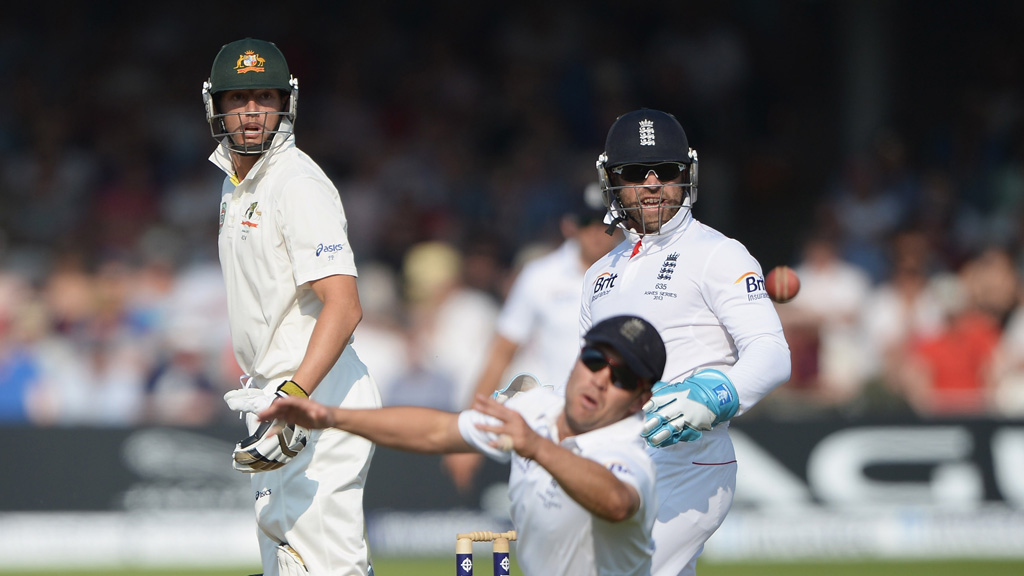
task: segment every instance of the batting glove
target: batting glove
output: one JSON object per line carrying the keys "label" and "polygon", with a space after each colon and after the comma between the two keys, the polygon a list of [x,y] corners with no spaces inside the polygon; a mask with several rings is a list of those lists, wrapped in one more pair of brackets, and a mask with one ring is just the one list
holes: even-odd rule
{"label": "batting glove", "polygon": [[255,415],[266,409],[278,397],[292,396],[308,398],[308,394],[293,381],[289,380],[281,384],[272,395],[263,390],[255,388],[248,388],[229,391],[224,396],[229,408],[247,413],[247,422],[257,424],[251,435],[237,443],[233,453],[233,467],[241,472],[252,473],[274,470],[283,466],[296,456],[306,445],[308,438],[308,429],[291,424],[284,425],[280,432],[269,438],[264,437],[273,427],[281,425],[280,421],[256,422]]}
{"label": "batting glove", "polygon": [[650,447],[661,448],[681,442],[689,442],[699,439],[704,431],[709,431],[715,426],[733,417],[739,409],[739,401],[735,387],[724,373],[717,370],[704,370],[679,383],[660,383],[653,389],[651,399],[644,405],[645,419],[642,435]]}

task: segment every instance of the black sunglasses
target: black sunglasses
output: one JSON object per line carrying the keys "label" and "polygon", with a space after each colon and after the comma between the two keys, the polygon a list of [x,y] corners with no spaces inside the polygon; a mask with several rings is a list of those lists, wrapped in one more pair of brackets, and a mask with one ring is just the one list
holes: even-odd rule
{"label": "black sunglasses", "polygon": [[654,165],[634,164],[628,164],[616,167],[612,169],[613,173],[619,175],[624,182],[633,183],[641,183],[645,181],[649,173],[653,171],[658,180],[664,182],[671,181],[679,178],[685,167],[685,164],[675,163],[663,163]]}
{"label": "black sunglasses", "polygon": [[627,367],[617,363],[613,360],[599,348],[590,345],[582,347],[580,358],[581,362],[592,372],[597,372],[607,366],[611,368],[613,379],[613,385],[623,390],[632,391],[638,389],[642,383],[646,384],[645,380],[640,378],[636,375]]}

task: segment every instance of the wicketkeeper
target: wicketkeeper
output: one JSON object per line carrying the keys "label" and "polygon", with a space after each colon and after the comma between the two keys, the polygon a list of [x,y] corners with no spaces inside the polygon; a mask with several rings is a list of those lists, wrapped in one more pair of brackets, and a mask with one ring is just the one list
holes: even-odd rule
{"label": "wicketkeeper", "polygon": [[605,150],[596,163],[611,222],[624,230],[627,239],[589,269],[584,280],[580,332],[611,315],[634,314],[650,318],[664,340],[669,354],[662,383],[655,386],[643,433],[657,467],[658,520],[654,528],[653,574],[657,576],[692,576],[705,542],[721,524],[732,505],[736,474],[736,460],[727,423],[790,378],[790,354],[778,314],[764,289],[761,266],[742,244],[696,220],[691,211],[697,196],[697,156],[675,116],[658,110],[640,109],[621,115],[608,130]]}

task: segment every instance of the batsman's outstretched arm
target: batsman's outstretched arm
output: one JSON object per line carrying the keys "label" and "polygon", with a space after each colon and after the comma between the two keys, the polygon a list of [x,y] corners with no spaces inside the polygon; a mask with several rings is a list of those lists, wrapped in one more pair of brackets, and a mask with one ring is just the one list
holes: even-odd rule
{"label": "batsman's outstretched arm", "polygon": [[475,451],[463,438],[458,428],[458,414],[422,407],[395,406],[376,409],[347,409],[326,406],[310,400],[294,397],[285,397],[273,402],[270,407],[259,414],[261,421],[280,420],[311,429],[337,428],[363,437],[379,445],[400,450],[422,453],[441,453],[470,452]]}

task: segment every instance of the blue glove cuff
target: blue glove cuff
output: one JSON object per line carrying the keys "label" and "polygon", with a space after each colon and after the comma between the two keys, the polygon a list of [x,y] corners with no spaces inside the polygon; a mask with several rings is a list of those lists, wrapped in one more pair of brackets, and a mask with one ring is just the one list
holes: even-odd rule
{"label": "blue glove cuff", "polygon": [[709,407],[717,414],[714,425],[728,420],[735,416],[739,408],[739,401],[737,392],[731,381],[723,372],[713,369],[708,369],[697,373],[686,380],[704,388],[711,396],[711,403]]}

